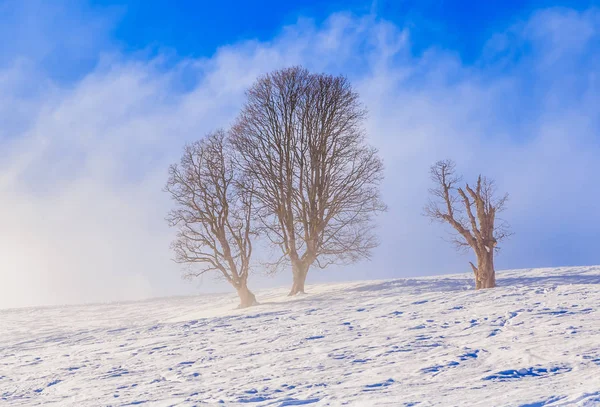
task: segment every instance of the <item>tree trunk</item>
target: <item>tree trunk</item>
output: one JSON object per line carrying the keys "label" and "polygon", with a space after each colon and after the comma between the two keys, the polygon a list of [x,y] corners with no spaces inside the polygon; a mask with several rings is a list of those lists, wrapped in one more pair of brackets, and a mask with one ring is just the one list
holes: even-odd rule
{"label": "tree trunk", "polygon": [[309,267],[301,264],[293,264],[292,268],[293,276],[293,285],[291,290],[288,296],[293,296],[299,293],[305,293],[305,283]]}
{"label": "tree trunk", "polygon": [[488,272],[482,279],[481,284],[481,288],[485,289],[488,288],[495,288],[496,286],[495,276],[495,272],[492,267]]}
{"label": "tree trunk", "polygon": [[237,308],[247,308],[254,305],[258,304],[255,296],[248,288],[246,282],[241,282],[237,289],[238,295],[240,299],[240,304]]}
{"label": "tree trunk", "polygon": [[472,263],[470,263],[475,275],[476,290],[491,288],[495,288],[496,286],[495,272],[493,262],[493,249],[490,251],[484,251],[481,253],[477,253],[478,265],[476,268]]}

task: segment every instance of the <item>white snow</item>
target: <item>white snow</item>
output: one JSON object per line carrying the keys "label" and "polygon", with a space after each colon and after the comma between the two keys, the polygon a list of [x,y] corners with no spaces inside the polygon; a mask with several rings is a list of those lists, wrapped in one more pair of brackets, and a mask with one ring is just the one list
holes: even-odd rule
{"label": "white snow", "polygon": [[600,267],[583,267],[499,272],[497,290],[473,291],[470,272],[463,275],[312,286],[308,286],[309,294],[300,298],[287,298],[285,289],[256,292],[261,305],[247,310],[236,310],[236,295],[170,298],[131,303],[5,310],[0,312],[0,405],[23,406],[49,405],[64,406],[123,406],[127,405],[188,406],[206,404],[266,406],[308,405],[313,406],[459,406],[527,406],[600,405]]}

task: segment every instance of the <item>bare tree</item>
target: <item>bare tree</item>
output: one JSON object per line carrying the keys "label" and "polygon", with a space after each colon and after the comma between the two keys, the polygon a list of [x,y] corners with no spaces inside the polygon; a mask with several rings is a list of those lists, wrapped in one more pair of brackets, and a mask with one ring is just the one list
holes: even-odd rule
{"label": "bare tree", "polygon": [[255,295],[248,289],[247,281],[250,269],[250,260],[252,252],[252,239],[255,234],[251,224],[253,191],[252,185],[244,185],[239,173],[235,171],[228,146],[226,133],[220,130],[210,134],[202,140],[186,146],[180,163],[169,167],[169,177],[165,190],[169,192],[175,204],[175,208],[170,211],[167,220],[170,226],[178,228],[177,235],[171,246],[175,253],[175,262],[190,264],[186,277],[190,278],[212,271],[219,273],[236,289],[241,301],[240,307],[247,307],[256,303]]}
{"label": "bare tree", "polygon": [[425,215],[435,221],[451,224],[455,232],[451,240],[458,249],[465,249],[472,248],[477,258],[477,267],[470,261],[475,277],[476,289],[491,288],[496,286],[494,263],[494,254],[499,248],[498,243],[510,235],[509,225],[503,221],[499,222],[495,215],[505,209],[505,205],[508,199],[508,194],[497,197],[494,181],[480,175],[474,189],[465,183],[465,189],[457,186],[463,179],[455,174],[455,164],[452,160],[439,161],[430,168],[431,180],[435,183],[435,187],[429,190],[431,197],[429,203],[425,208]]}
{"label": "bare tree", "polygon": [[241,167],[256,185],[257,216],[271,243],[281,249],[281,257],[270,265],[274,273],[281,265],[292,264],[293,284],[290,295],[303,292],[308,271],[313,263],[322,269],[331,264],[350,264],[362,258],[369,258],[372,249],[378,244],[374,231],[374,215],[386,209],[380,198],[379,185],[383,178],[383,166],[376,149],[366,144],[363,123],[367,113],[345,77],[310,73],[299,66],[273,72],[260,78],[247,92],[247,100],[232,130],[232,142],[239,154]]}

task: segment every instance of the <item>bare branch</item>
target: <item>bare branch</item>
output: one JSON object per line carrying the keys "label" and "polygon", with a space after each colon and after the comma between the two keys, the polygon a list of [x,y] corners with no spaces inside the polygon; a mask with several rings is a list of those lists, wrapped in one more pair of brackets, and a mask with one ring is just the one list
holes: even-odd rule
{"label": "bare branch", "polygon": [[317,261],[319,265],[346,264],[369,256],[371,251],[377,244],[372,226],[375,214],[387,209],[380,199],[379,186],[383,178],[383,164],[378,155],[377,150],[367,145],[363,128],[366,112],[346,77],[312,74],[299,66],[274,72],[260,78],[247,92],[247,101],[232,130],[232,142],[238,152],[239,165],[256,186],[256,217],[271,243],[281,249],[282,256],[271,265],[275,270],[290,262],[293,269],[305,275],[310,265]]}
{"label": "bare branch", "polygon": [[169,178],[165,189],[170,195],[176,206],[168,213],[167,220],[170,226],[178,228],[176,237],[171,246],[175,254],[174,261],[195,266],[188,268],[187,277],[197,276],[210,272],[216,272],[234,286],[240,295],[243,306],[252,305],[254,297],[247,288],[247,284],[252,250],[252,239],[256,233],[252,226],[252,201],[254,197],[254,188],[252,182],[248,182],[234,167],[232,157],[233,151],[228,146],[227,135],[222,129],[208,135],[202,140],[185,146],[183,155],[179,164],[173,165],[169,168]]}
{"label": "bare branch", "polygon": [[454,233],[450,240],[460,251],[470,246],[477,256],[478,266],[470,264],[476,276],[476,288],[487,288],[495,286],[495,272],[493,266],[494,253],[499,250],[498,243],[511,235],[510,228],[506,222],[496,219],[496,214],[504,209],[509,195],[497,197],[494,181],[485,177],[479,176],[474,190],[466,183],[464,189],[456,186],[462,179],[455,175],[455,163],[449,160],[436,162],[431,168],[431,178],[435,185],[430,191],[430,199],[424,210],[424,215],[435,221],[446,223],[452,226]]}

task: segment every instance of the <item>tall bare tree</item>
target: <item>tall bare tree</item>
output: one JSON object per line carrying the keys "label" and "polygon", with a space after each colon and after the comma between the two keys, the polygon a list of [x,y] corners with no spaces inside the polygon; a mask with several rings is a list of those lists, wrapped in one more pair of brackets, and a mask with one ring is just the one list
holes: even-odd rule
{"label": "tall bare tree", "polygon": [[498,243],[510,235],[509,225],[503,221],[498,221],[496,214],[504,210],[509,194],[497,195],[494,181],[480,175],[474,189],[466,183],[464,189],[457,185],[462,182],[462,177],[456,175],[454,162],[450,160],[439,161],[430,168],[431,179],[436,186],[429,190],[431,197],[429,203],[425,208],[425,215],[433,220],[451,225],[455,232],[451,240],[458,249],[473,249],[477,258],[477,266],[470,262],[475,277],[476,289],[491,288],[496,286],[494,263],[494,254],[499,248]]}
{"label": "tall bare tree", "polygon": [[281,257],[271,265],[274,271],[286,264],[292,264],[293,284],[290,295],[304,292],[306,276],[312,264],[324,268],[331,264],[349,264],[363,258],[369,258],[372,249],[378,244],[374,231],[374,215],[386,209],[380,198],[379,185],[383,177],[383,166],[376,149],[366,144],[363,124],[366,112],[349,82],[345,77],[310,73],[301,67],[294,67],[273,72],[262,77],[247,91],[247,100],[232,130],[232,142],[239,154],[241,167],[256,185],[257,217],[271,242],[281,249]]}
{"label": "tall bare tree", "polygon": [[251,224],[253,191],[252,185],[244,184],[241,176],[234,168],[230,150],[227,144],[227,134],[220,130],[210,134],[200,141],[187,145],[179,164],[172,165],[169,169],[169,177],[165,190],[169,192],[175,204],[175,208],[170,211],[167,220],[170,225],[177,228],[177,235],[171,246],[175,253],[175,261],[190,265],[186,277],[198,276],[208,272],[217,272],[236,289],[241,301],[240,307],[247,307],[256,303],[255,295],[248,289],[247,281],[250,269],[250,262],[252,251],[252,239],[255,234]]}

